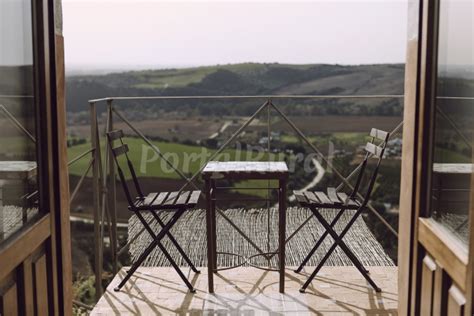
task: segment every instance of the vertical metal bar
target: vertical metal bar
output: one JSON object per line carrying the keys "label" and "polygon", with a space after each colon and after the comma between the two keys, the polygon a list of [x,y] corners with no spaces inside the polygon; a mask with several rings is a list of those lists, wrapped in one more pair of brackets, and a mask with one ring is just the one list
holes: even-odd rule
{"label": "vertical metal bar", "polygon": [[[98,167],[98,203],[99,229],[99,251],[100,273],[100,281],[102,277],[103,267],[104,251],[103,253],[104,245],[104,221],[106,206],[107,208],[106,202],[107,202],[104,196],[106,188],[105,185],[105,172],[102,163],[103,163],[101,153],[100,138],[99,127],[96,112],[95,125],[95,131],[96,145],[95,149]],[[103,292],[102,286],[100,291]]]}
{"label": "vertical metal bar", "polygon": [[93,172],[92,190],[94,226],[94,261],[95,283],[95,296],[97,301],[99,300],[102,294],[102,286],[101,282],[102,272],[102,266],[100,240],[100,222],[99,211],[100,207],[99,194],[100,189],[99,180],[99,161],[97,148],[100,146],[99,141],[97,138],[98,133],[97,128],[97,122],[96,107],[94,103],[90,103],[90,113],[91,135],[91,144],[93,164],[92,168]]}
{"label": "vertical metal bar", "polygon": [[[118,260],[117,251],[118,247],[117,234],[117,221],[116,198],[116,186],[115,167],[112,154],[113,153],[109,152],[109,171],[108,186],[107,190],[108,198],[108,207],[111,219],[111,228],[109,227],[111,234],[111,240],[110,240],[112,260],[113,272],[114,276],[118,271]],[[107,100],[108,116],[108,123],[109,121],[108,132],[113,131],[113,121],[112,100]],[[109,147],[109,151],[112,149]]]}
{"label": "vertical metal bar", "polygon": [[279,179],[279,185],[280,189],[279,190],[279,275],[279,292],[284,294],[285,288],[285,249],[286,227],[286,179]]}
{"label": "vertical metal bar", "polygon": [[[271,223],[270,201],[270,180],[267,180],[267,199],[266,203],[267,209],[267,252],[270,252],[270,245]],[[270,144],[271,130],[270,113],[271,107],[270,109],[271,100],[268,100],[267,111],[267,147],[268,161],[270,161],[270,154],[271,142]]]}
{"label": "vertical metal bar", "polygon": [[214,263],[213,254],[212,226],[211,199],[211,188],[210,179],[206,177],[205,182],[206,206],[206,222],[207,244],[207,248],[208,270],[208,289],[209,293],[214,293],[213,270],[213,261]]}
{"label": "vertical metal bar", "polygon": [[[108,161],[108,153],[107,142],[104,143],[105,149],[105,158],[104,160],[105,166],[102,166],[102,160],[100,146],[100,136],[98,124],[97,125],[96,133],[98,147],[97,148],[97,155],[99,163],[99,174],[101,175],[100,184],[100,200],[101,204],[100,225],[101,223],[100,230],[101,241],[100,245],[101,265],[103,269],[104,245],[104,241],[105,219],[106,215],[107,217],[108,228],[110,228],[110,216],[108,208],[107,193],[107,183]],[[107,116],[106,125],[106,131],[108,130],[109,122]]]}
{"label": "vertical metal bar", "polygon": [[210,179],[211,187],[211,193],[210,195],[211,199],[210,204],[211,202],[212,228],[212,237],[213,245],[212,249],[213,253],[213,272],[217,272],[217,233],[216,200],[216,182],[214,179]]}
{"label": "vertical metal bar", "polygon": [[[102,221],[104,217],[107,204],[106,198],[107,194],[107,182],[108,176],[109,156],[109,152],[107,144],[107,142],[104,142],[105,150],[104,152],[105,156],[104,163],[105,165],[102,169],[102,165],[99,166],[101,166],[102,184],[101,196],[102,200]],[[109,129],[109,122],[108,117],[107,115],[106,124],[106,131],[110,130]],[[101,158],[101,152],[102,151],[98,150],[99,158]],[[100,135],[98,135],[98,141],[100,147]],[[102,159],[100,159],[100,163],[102,164]]]}

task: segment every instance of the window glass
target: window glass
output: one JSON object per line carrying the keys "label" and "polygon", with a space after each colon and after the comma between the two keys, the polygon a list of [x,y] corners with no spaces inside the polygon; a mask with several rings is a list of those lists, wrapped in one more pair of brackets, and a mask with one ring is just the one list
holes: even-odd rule
{"label": "window glass", "polygon": [[37,171],[35,123],[35,101],[33,83],[33,63],[32,14],[31,1],[21,0],[1,0],[0,5],[0,241],[3,241],[35,218],[38,212],[37,201]]}
{"label": "window glass", "polygon": [[463,241],[467,243],[468,239],[468,223],[470,206],[471,186],[471,179],[474,170],[473,165],[474,95],[474,6],[472,1],[458,0],[441,0],[440,6],[438,70],[434,141],[434,159],[431,209],[432,217],[450,230]]}

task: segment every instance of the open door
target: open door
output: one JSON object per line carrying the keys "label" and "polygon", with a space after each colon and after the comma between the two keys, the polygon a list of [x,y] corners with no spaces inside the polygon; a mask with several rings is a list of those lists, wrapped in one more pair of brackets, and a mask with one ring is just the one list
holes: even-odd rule
{"label": "open door", "polygon": [[422,0],[410,2],[408,43],[406,73],[402,177],[400,204],[399,277],[399,287],[400,315],[472,315],[472,289],[473,226],[474,166],[473,143],[474,119],[474,2],[461,0]]}
{"label": "open door", "polygon": [[71,274],[69,224],[67,173],[65,150],[64,104],[59,101],[64,89],[62,64],[57,63],[53,0],[0,0],[0,315],[67,315],[72,313],[71,290]]}

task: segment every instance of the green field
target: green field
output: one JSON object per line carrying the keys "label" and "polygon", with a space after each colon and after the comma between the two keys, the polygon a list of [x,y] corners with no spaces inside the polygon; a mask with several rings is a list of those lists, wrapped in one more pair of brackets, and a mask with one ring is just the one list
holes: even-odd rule
{"label": "green field", "polygon": [[[311,136],[307,137],[309,141],[310,141],[317,146],[327,146],[329,140],[338,144],[346,144],[350,146],[356,146],[365,144],[369,139],[366,133],[354,133],[339,132],[335,133],[328,133],[330,134]],[[296,135],[292,134],[286,134],[281,136],[281,141],[285,143],[303,143],[305,142]]]}
{"label": "green field", "polygon": [[[282,135],[281,137],[281,141],[285,143],[299,143],[304,141],[296,135]],[[311,137],[306,137],[313,143],[321,140],[321,137],[317,136],[309,136]]]}
{"label": "green field", "polygon": [[[165,161],[157,157],[153,150],[143,140],[136,138],[125,138],[124,141],[128,144],[130,151],[129,155],[139,177],[155,177],[163,179],[181,179],[177,172],[172,171]],[[158,147],[163,154],[171,161],[174,167],[182,172],[188,177],[199,171],[200,167],[217,151],[200,146],[183,145],[178,143],[153,141],[153,144]],[[327,146],[328,140],[347,146],[351,146],[363,144],[366,139],[366,133],[332,133],[332,134],[313,136],[308,138],[317,146]],[[252,153],[244,151],[239,154],[233,149],[229,149],[222,152],[216,160],[258,160],[267,161],[269,157],[269,153],[261,153],[258,158],[256,153]],[[86,157],[71,165],[69,171],[71,175],[81,176],[86,169],[89,162]],[[68,147],[68,159],[71,160],[91,148],[89,143]],[[268,186],[266,181],[245,181],[235,185],[242,188],[251,187],[264,188]],[[251,191],[243,189],[235,189],[240,193],[262,196],[266,196],[266,190],[261,190]],[[282,141],[286,143],[294,143],[298,142],[297,136],[291,135],[282,135]],[[274,154],[270,154],[271,160],[282,160],[282,156],[278,157]],[[125,166],[125,175],[128,180],[131,176]],[[104,158],[104,143],[101,144],[102,158]],[[124,161],[121,162],[123,166]]]}
{"label": "green field", "polygon": [[142,73],[137,76],[143,82],[133,85],[137,88],[150,89],[160,88],[175,87],[183,87],[188,85],[194,83],[201,81],[204,77],[215,71],[207,67],[197,68],[195,71],[182,70],[170,71],[164,71],[158,74],[154,74],[151,72],[146,72]]}
{"label": "green field", "polygon": [[[199,146],[193,146],[174,143],[154,141],[153,143],[173,165],[175,168],[188,175],[193,174],[217,151]],[[145,142],[140,139],[134,138],[125,138],[124,141],[128,146],[130,151],[129,156],[139,176],[179,179],[179,175],[171,170],[161,158],[160,160],[153,150]],[[246,151],[239,154],[233,149],[229,149],[223,151],[215,160],[258,160],[267,161],[269,157],[268,153],[262,153],[259,157],[256,152],[252,154]],[[90,144],[86,143],[68,148],[68,159],[71,160],[86,151],[90,149]],[[75,175],[81,175],[86,168],[88,163],[87,159],[82,159],[70,167],[70,174]],[[275,160],[278,158],[276,154],[270,154],[270,160]],[[102,158],[104,155],[104,147],[102,143]],[[126,178],[130,178],[130,173],[125,173]]]}
{"label": "green field", "polygon": [[[163,160],[158,158],[150,147],[145,142],[140,139],[134,138],[125,138],[124,141],[130,148],[129,156],[139,177],[157,177],[167,179],[180,179],[180,176],[169,167]],[[211,150],[204,147],[184,145],[175,143],[161,142],[156,141],[152,143],[172,162],[173,166],[189,177],[198,171],[203,164],[217,151]],[[255,153],[244,151],[239,154],[233,149],[229,149],[223,151],[215,160],[256,160],[267,161],[269,157],[269,153],[263,153],[259,156]],[[87,168],[89,160],[86,156],[72,165],[71,164],[69,171],[71,175],[81,176]],[[90,143],[86,143],[68,148],[68,157],[69,161],[90,149]],[[246,181],[238,184],[239,187],[266,187],[266,181]],[[266,191],[261,190],[249,192],[248,190],[235,190],[243,193],[261,196],[266,196]],[[131,176],[124,164],[124,159],[118,160],[124,168],[126,178],[130,180]],[[275,160],[279,158],[274,154],[270,154],[270,159]],[[104,147],[102,143],[101,149],[102,151],[102,158],[104,158]]]}
{"label": "green field", "polygon": [[339,141],[354,144],[358,144],[362,145],[370,139],[370,138],[367,133],[353,133],[339,132],[337,133],[333,133],[331,134],[332,138],[333,138]]}
{"label": "green field", "polygon": [[[183,145],[178,143],[153,141],[153,144],[172,162],[173,166],[188,176],[194,173],[217,151],[200,146]],[[158,158],[154,151],[143,141],[137,138],[125,138],[124,141],[128,144],[130,151],[129,156],[139,177],[156,177],[174,179],[180,179],[179,175],[171,170],[162,159]],[[317,143],[327,143],[328,140],[344,142],[349,145],[353,145],[364,144],[366,137],[364,133],[334,133],[326,135],[309,137],[310,141]],[[257,153],[251,153],[243,150],[239,155],[234,149],[226,149],[214,160],[258,160],[267,161],[269,157],[269,153],[261,153],[258,157]],[[68,159],[71,160],[91,148],[89,143],[68,147]],[[82,175],[88,164],[88,160],[84,158],[71,166],[69,172],[73,175]],[[283,135],[281,140],[286,143],[294,143],[298,142],[298,137],[293,135]],[[270,154],[270,160],[282,160],[282,157],[278,157],[274,154]],[[102,154],[102,158],[104,158],[104,146],[103,142],[101,146]],[[130,173],[125,173],[126,177],[130,179]]]}

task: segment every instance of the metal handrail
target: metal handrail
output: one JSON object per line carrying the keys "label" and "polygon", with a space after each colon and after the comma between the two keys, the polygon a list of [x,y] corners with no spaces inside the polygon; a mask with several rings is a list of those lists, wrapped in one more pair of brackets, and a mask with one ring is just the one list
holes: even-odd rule
{"label": "metal handrail", "polygon": [[459,97],[453,96],[436,96],[436,99],[447,100],[474,100],[474,97],[465,97],[457,96]]}
{"label": "metal handrail", "polygon": [[0,95],[0,98],[11,99],[33,99],[34,97],[34,95]]}
{"label": "metal handrail", "polygon": [[223,96],[215,95],[208,96],[149,96],[127,97],[109,97],[89,100],[88,103],[96,103],[105,101],[124,100],[172,100],[201,99],[314,99],[335,98],[344,99],[351,98],[349,99],[359,98],[363,99],[378,98],[403,98],[405,95],[221,95]]}
{"label": "metal handrail", "polygon": [[[361,99],[384,98],[404,98],[404,95],[399,95],[394,95],[251,95],[217,96],[149,96],[127,97],[108,97],[88,100],[89,103],[96,103],[108,101],[121,100],[176,100],[199,99],[275,99],[323,99],[327,98],[348,99]],[[437,96],[436,99],[449,100],[474,100],[474,97],[465,97],[443,96]]]}

